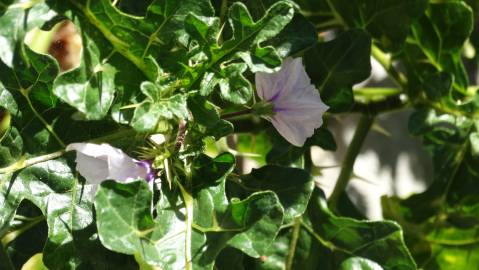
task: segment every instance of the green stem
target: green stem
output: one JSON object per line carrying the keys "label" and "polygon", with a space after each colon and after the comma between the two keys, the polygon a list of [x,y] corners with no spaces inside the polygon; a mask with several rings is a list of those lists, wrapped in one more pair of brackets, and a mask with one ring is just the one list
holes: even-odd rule
{"label": "green stem", "polygon": [[28,95],[29,92],[28,89],[23,89],[20,91],[27,101],[28,104],[30,108],[35,115],[44,125],[49,132],[50,132],[60,145],[61,147],[65,147],[65,145],[64,143],[56,133],[53,128],[41,115],[35,108],[32,103]]}
{"label": "green stem", "polygon": [[345,157],[342,164],[342,168],[339,175],[334,189],[332,194],[329,199],[330,207],[335,210],[338,202],[341,195],[344,191],[351,177],[354,166],[355,161],[361,149],[363,143],[374,121],[374,116],[363,114],[360,119],[358,124],[353,138],[348,149]]}
{"label": "green stem", "polygon": [[337,18],[333,18],[333,19],[320,23],[316,24],[315,26],[317,30],[320,30],[329,28],[339,26],[341,26],[341,20],[340,22]]}
{"label": "green stem", "polygon": [[402,109],[410,104],[406,101],[402,101],[398,94],[397,96],[392,96],[388,97],[383,100],[375,102],[366,103],[366,104],[359,102],[355,102],[352,108],[351,107],[351,112],[359,112],[364,114],[375,115],[380,114],[385,112],[389,112]]}
{"label": "green stem", "polygon": [[231,113],[223,114],[221,115],[221,119],[228,119],[235,118],[235,117],[248,115],[252,113],[252,109],[247,109],[243,110]]}
{"label": "green stem", "polygon": [[23,224],[21,226],[14,228],[14,230],[7,233],[1,238],[1,244],[6,247],[9,243],[13,241],[25,232],[27,231],[36,225],[45,220],[45,216],[40,216],[29,220]]}
{"label": "green stem", "polygon": [[224,228],[217,226],[212,227],[210,228],[206,228],[197,224],[193,223],[192,224],[192,228],[199,231],[203,233],[218,232],[240,232],[245,230],[245,228],[244,227],[238,228]]}
{"label": "green stem", "polygon": [[220,25],[223,25],[225,22],[226,15],[228,7],[228,0],[223,0],[221,1],[220,14]]}
{"label": "green stem", "polygon": [[299,237],[299,235],[301,227],[301,217],[295,217],[292,232],[291,240],[288,253],[285,264],[286,266],[285,270],[292,270],[296,248]]}
{"label": "green stem", "polygon": [[333,14],[337,21],[341,23],[342,25],[347,26],[344,21],[340,14],[337,11],[335,7],[332,3],[331,0],[326,0],[327,3]]}
{"label": "green stem", "polygon": [[29,159],[25,159],[25,157],[22,157],[21,159],[14,163],[4,168],[0,168],[0,174],[6,174],[11,173],[36,164],[60,157],[61,156],[65,153],[65,150],[60,150],[55,152],[48,154],[36,157]]}
{"label": "green stem", "polygon": [[407,89],[407,84],[408,84],[406,76],[402,73],[397,70],[396,69],[393,65],[391,59],[391,57],[382,51],[377,47],[374,44],[371,49],[371,53],[374,58],[383,66],[387,73],[391,76],[398,86],[402,88],[403,90]]}
{"label": "green stem", "polygon": [[363,88],[353,89],[353,91],[355,98],[358,97],[370,100],[373,100],[379,97],[387,97],[394,96],[398,95],[402,93],[402,90],[397,88],[387,87],[365,87]]}
{"label": "green stem", "polygon": [[10,270],[15,270],[15,268],[13,264],[6,251],[5,246],[1,245],[0,246],[0,266],[2,266],[1,269]]}
{"label": "green stem", "polygon": [[[447,181],[446,186],[442,195],[440,198],[440,205],[442,205],[444,213],[446,210],[447,206],[446,201],[451,187],[465,157],[468,151],[470,146],[470,142],[469,139],[465,139],[465,141],[455,156],[454,160],[455,164],[455,165],[448,180]],[[472,132],[471,127],[468,132],[469,135]]]}

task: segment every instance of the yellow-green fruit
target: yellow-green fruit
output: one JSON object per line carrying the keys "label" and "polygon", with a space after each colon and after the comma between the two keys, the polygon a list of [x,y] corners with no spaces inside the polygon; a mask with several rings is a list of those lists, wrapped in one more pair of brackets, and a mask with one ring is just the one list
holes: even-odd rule
{"label": "yellow-green fruit", "polygon": [[0,141],[2,141],[6,134],[10,126],[11,119],[11,115],[9,111],[3,108],[0,108]]}

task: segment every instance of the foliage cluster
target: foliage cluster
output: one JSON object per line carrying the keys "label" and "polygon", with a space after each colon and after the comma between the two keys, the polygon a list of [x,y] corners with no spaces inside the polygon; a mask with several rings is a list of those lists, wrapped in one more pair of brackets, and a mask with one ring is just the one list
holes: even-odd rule
{"label": "foliage cluster", "polygon": [[[0,269],[20,269],[25,262],[56,269],[233,269],[479,269],[479,95],[467,71],[476,69],[479,32],[472,32],[477,22],[479,7],[476,1],[448,0],[241,0],[156,0],[152,1],[68,0],[0,0],[0,240]],[[421,136],[433,159],[435,176],[427,191],[407,199],[383,198],[384,217],[394,221],[365,222],[344,192],[356,157],[376,115],[405,107],[415,109],[409,123],[411,135]],[[325,123],[301,148],[290,145],[265,121],[253,116],[225,119],[224,115],[250,108],[255,104],[254,72],[277,72],[284,58],[303,57],[307,72],[330,110],[324,118]],[[72,142],[105,142],[120,148],[132,156],[151,158],[161,173],[162,187],[153,189],[144,181],[121,183],[109,180],[102,183],[94,196],[74,167],[75,154],[63,150]],[[327,127],[328,118],[340,113],[361,113],[362,117],[342,168],[338,183],[329,201],[314,184],[310,152],[312,145],[335,152],[335,139]],[[24,43],[26,33],[38,27],[46,32],[65,19],[72,21],[80,33],[83,46],[79,67],[62,73],[54,57],[34,51]],[[382,64],[397,87],[355,89],[351,87],[369,77],[371,55]],[[246,152],[255,152],[263,166],[244,176],[236,166],[237,157]],[[237,150],[207,155],[208,146],[233,134],[237,135]],[[161,145],[148,144],[148,134],[165,133],[168,142]]]}

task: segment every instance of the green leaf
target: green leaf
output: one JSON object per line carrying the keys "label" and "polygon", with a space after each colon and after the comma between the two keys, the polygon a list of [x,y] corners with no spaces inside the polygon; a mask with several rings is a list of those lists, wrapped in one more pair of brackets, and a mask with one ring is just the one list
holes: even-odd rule
{"label": "green leaf", "polygon": [[[283,208],[276,194],[268,190],[257,189],[255,193],[251,193],[243,200],[232,198],[229,204],[226,196],[225,185],[226,176],[234,169],[234,157],[228,153],[220,155],[213,159],[201,155],[194,163],[193,182],[203,184],[196,184],[194,195],[194,223],[197,228],[203,231],[219,232],[208,236],[209,245],[218,247],[212,249],[216,257],[223,246],[227,244],[240,250],[252,257],[258,257],[266,253],[278,232],[283,221]],[[209,252],[206,252],[206,258],[210,257]],[[208,259],[211,263],[215,258]]]}
{"label": "green leaf", "polygon": [[477,213],[478,205],[476,188],[477,182],[475,133],[477,133],[477,127],[471,119],[445,114],[440,114],[431,110],[420,110],[411,116],[410,125],[411,129],[415,134],[423,135],[425,147],[432,153],[434,169],[434,179],[426,191],[403,200],[396,198],[382,198],[384,217],[393,218],[399,221],[405,230],[411,250],[415,250],[414,255],[419,265],[426,269],[458,269],[479,266],[479,261],[477,257],[470,254],[476,254],[479,246],[477,237],[478,225]]}
{"label": "green leaf", "polygon": [[288,166],[293,164],[298,167],[302,167],[302,159],[305,153],[311,149],[311,146],[318,146],[329,151],[335,151],[337,147],[334,137],[324,125],[315,130],[313,135],[307,139],[303,147],[297,147],[292,145],[275,131],[271,131],[272,149],[267,153],[266,158],[268,163],[271,164],[283,165]]}
{"label": "green leaf", "polygon": [[[130,254],[139,253],[147,264],[159,265],[164,269],[178,269],[185,266],[185,229],[184,217],[176,218],[173,211],[165,211],[159,207],[157,221],[151,216],[151,206],[152,194],[146,182],[139,181],[126,184],[122,184],[111,181],[107,181],[102,183],[96,195],[95,203],[98,231],[103,245],[112,250],[123,253]],[[168,203],[162,200],[159,204]],[[171,205],[172,208],[180,205]],[[155,226],[158,222],[161,226]]]}
{"label": "green leaf", "polygon": [[11,5],[14,1],[15,0],[1,0],[0,3],[0,15],[3,15],[8,8],[10,4]]}
{"label": "green leaf", "polygon": [[277,131],[270,128],[269,132],[272,144],[271,150],[267,153],[266,158],[267,163],[270,164],[295,167],[302,168],[304,164],[303,163],[303,155],[306,150],[308,146],[301,147],[297,147],[291,144],[282,137]]}
{"label": "green leaf", "polygon": [[[320,254],[320,248],[318,242],[304,228],[300,228],[298,238],[294,249],[292,269],[312,270],[315,269],[323,269],[319,264],[321,258],[325,259],[324,254]],[[273,243],[264,257],[255,260],[255,269],[274,270],[285,269],[288,257],[292,251],[292,236],[293,230],[289,229],[283,229]]]}
{"label": "green leaf", "polygon": [[193,116],[193,118],[200,132],[208,136],[212,136],[218,139],[232,133],[233,131],[233,125],[229,122],[220,118],[219,114],[217,110],[213,104],[204,98],[200,96],[191,96],[188,100],[188,106]]}
{"label": "green leaf", "polygon": [[[439,114],[432,110],[421,109],[411,115],[409,126],[412,134],[424,136],[424,144],[431,153],[433,158],[434,174],[433,181],[428,190],[423,194],[419,194],[411,197],[406,201],[421,211],[415,211],[412,217],[415,221],[422,221],[437,213],[440,209],[440,204],[422,203],[428,201],[433,201],[446,195],[452,183],[459,181],[467,191],[468,189],[466,183],[468,183],[469,173],[462,173],[470,170],[463,165],[471,162],[468,156],[469,148],[469,137],[474,128],[474,123],[470,119],[462,117],[457,117],[446,114]],[[466,194],[458,195],[460,198]],[[425,196],[427,200],[421,198]]]}
{"label": "green leaf", "polygon": [[43,255],[42,253],[38,253],[30,258],[22,267],[22,269],[27,270],[48,270],[44,264],[43,263],[42,258],[43,260]]}
{"label": "green leaf", "polygon": [[187,107],[187,103],[186,96],[182,94],[178,94],[168,97],[162,98],[162,92],[166,90],[161,88],[150,82],[144,82],[141,86],[141,90],[148,98],[140,104],[135,110],[131,125],[138,131],[155,131],[159,122],[163,120],[180,119],[188,119],[189,115]]}
{"label": "green leaf", "polygon": [[52,160],[31,166],[14,175],[4,173],[0,178],[0,200],[5,207],[0,212],[0,219],[3,225],[8,227],[21,201],[28,200],[37,206],[46,218],[48,226],[48,238],[43,251],[43,261],[47,267],[57,269],[83,268],[88,269],[93,265],[114,266],[118,261],[101,261],[111,256],[109,252],[101,247],[91,228],[93,221],[91,210],[92,205],[89,199],[89,187],[81,187],[64,160]]}
{"label": "green leaf", "polygon": [[311,217],[314,230],[329,247],[351,256],[359,256],[374,261],[383,267],[383,269],[416,269],[415,263],[404,242],[402,229],[397,223],[390,221],[380,221],[376,222],[366,221],[361,221],[349,218],[337,217],[328,209],[326,199],[317,193],[311,201]]}
{"label": "green leaf", "polygon": [[316,31],[314,27],[305,17],[300,14],[295,14],[293,18],[289,24],[275,37],[271,39],[271,41],[266,42],[266,44],[274,46],[278,54],[283,58],[297,54],[316,45],[318,41]]}
{"label": "green leaf", "polygon": [[342,270],[382,270],[383,268],[379,265],[373,261],[364,258],[358,257],[351,257],[343,262],[340,267],[339,269]]}
{"label": "green leaf", "polygon": [[237,234],[228,241],[229,245],[236,248],[253,257],[259,257],[267,252],[270,246],[277,234],[283,221],[283,210],[275,193],[271,192],[257,192],[242,201],[236,200],[231,200],[231,211],[233,218],[239,223],[249,227],[242,232]]}
{"label": "green leaf", "polygon": [[56,105],[57,99],[52,92],[52,83],[59,71],[58,65],[54,59],[46,55],[41,55],[34,52],[22,44],[19,44],[13,62],[13,69],[0,61],[0,72],[5,75],[0,77],[1,84],[0,87],[0,105],[4,106],[10,113],[12,117],[11,121],[11,125],[22,132],[22,137],[24,141],[25,151],[29,153],[43,153],[57,150],[60,144],[60,138],[54,138],[48,129],[54,129],[46,126],[59,114],[52,107]]}
{"label": "green leaf", "polygon": [[56,98],[52,92],[52,83],[60,71],[57,62],[52,57],[45,55],[41,55],[34,52],[25,45],[21,44],[18,44],[18,50],[13,61],[13,68],[11,68],[2,62],[0,62],[0,72],[5,75],[0,78],[0,79],[6,89],[11,92],[16,91],[24,96],[28,96],[44,105],[52,107],[56,104]]}
{"label": "green leaf", "polygon": [[[453,78],[453,86],[456,91],[463,94],[467,94],[468,80],[468,76],[461,59],[461,50],[464,43],[471,34],[473,26],[473,16],[471,8],[465,3],[461,1],[451,1],[447,2],[434,2],[429,4],[426,14],[419,19],[412,27],[412,38],[405,50],[407,63],[409,62],[408,68],[417,82],[412,81],[427,88],[429,81],[428,77],[431,71],[446,73]],[[447,86],[449,82],[446,82],[443,88]]]}
{"label": "green leaf", "polygon": [[160,63],[161,69],[169,71],[178,69],[177,59],[171,58],[170,50],[176,47],[177,42],[186,45],[188,38],[184,30],[183,22],[187,14],[191,12],[204,16],[213,16],[213,10],[209,1],[205,0],[198,1],[194,0],[179,1],[169,0],[156,0],[148,7],[145,17],[136,17],[123,13],[112,5],[111,1],[107,0],[93,1],[88,0],[78,1],[65,1],[51,0],[47,3],[53,8],[60,11],[71,10],[77,15],[81,15],[103,35],[113,48],[141,70],[149,80],[156,81],[160,73],[157,63]]}
{"label": "green leaf", "polygon": [[[279,34],[266,42],[265,45],[270,45],[274,47],[279,55],[283,58],[297,54],[315,45],[318,41],[316,30],[314,26],[302,15],[298,13],[295,13],[293,18]],[[257,1],[251,0],[242,0],[241,2],[247,6],[254,20],[260,19],[266,12],[269,8],[275,4],[278,0],[262,0],[259,5]],[[293,1],[289,0],[289,1],[298,11],[298,6]]]}
{"label": "green leaf", "polygon": [[[229,8],[228,19],[232,33],[231,38],[218,45],[217,38],[221,34],[219,20],[215,18],[202,17],[192,14],[188,15],[185,21],[185,26],[188,32],[199,44],[193,51],[200,49],[202,53],[200,72],[191,78],[192,84],[201,79],[200,90],[201,95],[209,95],[218,84],[221,90],[221,96],[226,100],[234,103],[243,104],[249,101],[252,95],[252,90],[249,82],[243,75],[247,65],[252,72],[268,72],[277,71],[282,61],[273,46],[262,46],[262,43],[276,36],[289,22],[293,17],[294,10],[289,2],[279,1],[268,9],[263,17],[255,22],[246,8],[243,4],[236,2]],[[243,60],[245,64],[241,63],[229,63],[238,59]]]}
{"label": "green leaf", "polygon": [[475,155],[475,157],[479,156],[479,133],[477,132],[475,132],[470,134],[469,138],[471,146],[471,151],[474,157]]}
{"label": "green leaf", "polygon": [[327,0],[332,8],[341,15],[341,19],[350,27],[362,28],[366,30],[386,49],[396,51],[400,49],[410,31],[411,25],[415,20],[423,14],[428,2],[427,0],[386,0],[379,2],[372,0],[356,0],[352,1],[344,0],[333,1]]}
{"label": "green leaf", "polygon": [[[200,269],[211,269],[218,253],[228,244],[256,257],[265,252],[273,240],[282,222],[282,209],[275,194],[271,192],[256,193],[242,201],[234,200],[228,205],[225,195],[224,186],[224,181],[206,188],[202,188],[194,193],[194,203],[189,196],[181,198],[178,193],[164,188],[157,206],[157,217],[153,218],[151,214],[151,203],[152,195],[146,182],[142,181],[124,184],[107,181],[101,185],[96,197],[95,206],[97,213],[97,221],[100,238],[105,246],[115,251],[128,254],[140,254],[145,262],[162,267],[164,269],[184,269],[185,265],[191,263]],[[214,163],[220,162],[226,157],[218,157]],[[186,213],[192,213],[194,218],[187,216]],[[187,210],[184,202],[186,197]]]}
{"label": "green leaf", "polygon": [[115,77],[117,70],[111,65],[107,63],[102,58],[101,51],[95,41],[84,31],[82,34],[83,45],[81,62],[79,67],[60,75],[55,81],[53,85],[53,93],[63,101],[69,104],[85,115],[85,118],[89,120],[98,120],[104,118],[107,114],[113,102],[115,91]]}
{"label": "green leaf", "polygon": [[225,179],[224,177],[233,171],[235,164],[235,158],[232,154],[228,153],[223,153],[212,159],[208,155],[200,154],[192,163],[192,173],[196,179],[201,179],[202,184],[208,185],[224,181]]}
{"label": "green leaf", "polygon": [[271,149],[271,142],[269,138],[266,133],[267,132],[262,131],[261,133],[255,134],[240,133],[236,135],[238,139],[236,145],[238,151],[245,153],[254,154],[250,158],[254,159],[258,164],[260,166],[264,166],[266,163],[266,155]]}
{"label": "green leaf", "polygon": [[0,39],[2,46],[0,46],[0,59],[11,68],[16,48],[18,50],[18,44],[23,43],[25,36],[28,32],[36,27],[40,27],[56,15],[55,12],[51,11],[45,3],[41,2],[28,2],[17,0],[2,0],[0,3],[0,25],[3,25],[0,29]]}
{"label": "green leaf", "polygon": [[[320,31],[328,29],[328,22],[334,22],[338,23],[336,17],[336,16],[329,6],[327,1],[322,0],[318,1],[314,0],[294,0],[300,6],[300,10],[303,15],[312,23],[313,23],[317,30]],[[326,28],[321,26],[326,22]]]}
{"label": "green leaf", "polygon": [[223,249],[222,251],[218,256],[215,262],[215,267],[218,269],[244,270],[246,270],[244,267],[243,262],[244,256],[242,252],[236,249],[232,248],[227,248]]}
{"label": "green leaf", "polygon": [[322,98],[326,104],[330,106],[330,111],[339,112],[346,111],[350,109],[353,103],[352,86],[366,79],[370,73],[370,60],[371,40],[366,32],[359,30],[350,30],[343,33],[333,40],[328,42],[318,44],[316,47],[306,52],[305,59],[306,70],[312,81],[318,88]]}
{"label": "green leaf", "polygon": [[[476,237],[479,230],[477,215],[479,206],[477,199],[472,196],[463,196],[463,199],[452,207],[444,206],[445,211],[439,214],[445,218],[439,221],[436,215],[419,222],[412,217],[419,216],[422,208],[416,208],[409,203],[414,197],[401,201],[396,198],[383,198],[382,202],[385,215],[400,220],[408,235],[411,248],[417,250],[415,255],[423,269],[461,269],[474,268],[479,266],[479,257],[477,256],[479,249],[479,239]],[[427,192],[416,196],[419,199],[432,201]],[[452,193],[456,192],[453,187]]]}
{"label": "green leaf", "polygon": [[282,167],[270,165],[254,170],[249,174],[242,177],[241,184],[249,190],[270,190],[276,193],[285,211],[284,216],[284,223],[287,224],[292,222],[294,218],[302,215],[305,211],[314,187],[314,182],[309,173],[301,169]]}
{"label": "green leaf", "polygon": [[337,149],[337,145],[333,135],[324,125],[319,128],[315,130],[315,132],[312,137],[308,139],[307,143],[311,145],[318,146],[325,150],[332,151],[336,151]]}

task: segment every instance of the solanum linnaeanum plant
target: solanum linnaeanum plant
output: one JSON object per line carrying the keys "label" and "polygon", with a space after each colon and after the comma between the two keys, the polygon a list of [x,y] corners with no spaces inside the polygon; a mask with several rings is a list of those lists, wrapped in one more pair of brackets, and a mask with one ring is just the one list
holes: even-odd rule
{"label": "solanum linnaeanum plant", "polygon": [[[0,0],[0,269],[338,269],[479,269],[479,223],[477,89],[469,75],[477,71],[478,32],[472,32],[479,5],[474,1],[380,0],[263,0],[259,1],[193,0],[44,0]],[[421,136],[434,161],[435,175],[427,191],[405,199],[383,198],[384,221],[366,221],[344,191],[352,175],[353,164],[377,114],[406,108],[414,111],[408,123],[412,135]],[[343,162],[335,188],[328,199],[314,184],[313,177],[319,171],[311,162],[311,146],[336,151],[335,138],[328,129],[328,119],[338,113],[361,113],[361,117]],[[395,86],[388,88],[354,88],[369,77],[371,56],[384,67]],[[245,174],[240,162],[247,157],[246,134],[256,142],[257,169]],[[64,58],[80,47],[80,57]],[[224,146],[225,138],[236,145],[232,149]]]}

